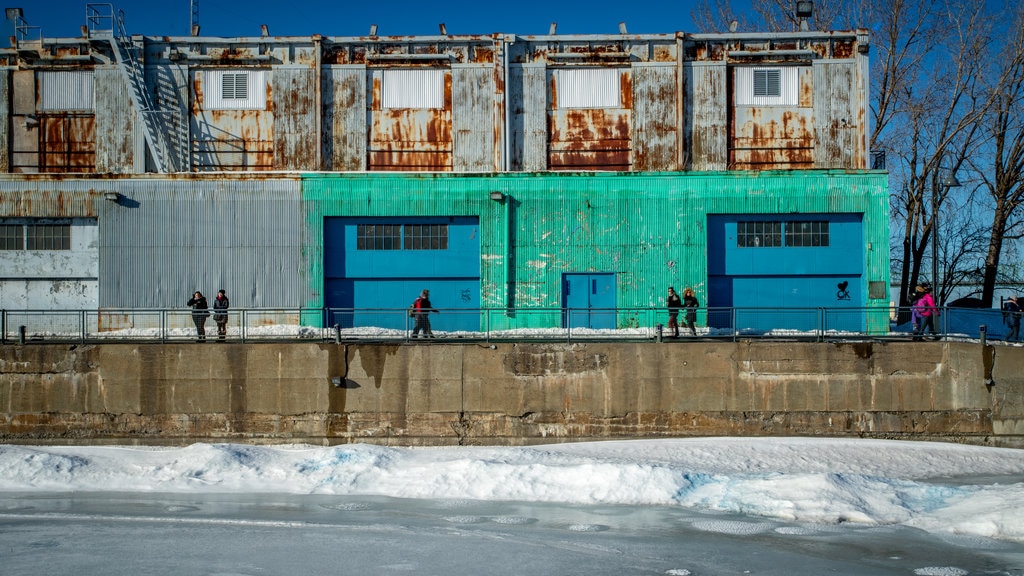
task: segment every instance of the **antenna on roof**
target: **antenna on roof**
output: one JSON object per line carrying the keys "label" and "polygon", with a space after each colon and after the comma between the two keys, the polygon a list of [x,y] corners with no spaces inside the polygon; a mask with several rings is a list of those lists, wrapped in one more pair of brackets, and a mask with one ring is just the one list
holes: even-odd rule
{"label": "antenna on roof", "polygon": [[194,36],[198,35],[199,25],[199,0],[190,0],[190,24],[188,29],[190,34]]}

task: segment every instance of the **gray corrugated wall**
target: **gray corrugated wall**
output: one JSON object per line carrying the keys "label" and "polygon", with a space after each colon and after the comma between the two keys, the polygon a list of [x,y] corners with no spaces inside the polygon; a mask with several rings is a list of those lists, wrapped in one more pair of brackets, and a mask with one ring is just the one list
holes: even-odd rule
{"label": "gray corrugated wall", "polygon": [[135,142],[135,111],[122,73],[116,65],[96,67],[94,84],[96,156],[95,155],[96,173],[130,173],[134,172]]}
{"label": "gray corrugated wall", "polygon": [[100,307],[181,307],[196,288],[211,296],[220,288],[226,289],[235,307],[299,307],[304,301],[301,249],[300,184],[298,180],[139,180],[67,182],[63,185],[76,187],[100,184],[105,190],[118,191],[126,197],[120,204],[101,202],[99,243]]}
{"label": "gray corrugated wall", "polygon": [[511,109],[509,130],[512,143],[511,148],[511,169],[515,171],[544,171],[548,168],[547,146],[547,67],[542,63],[535,64],[514,64],[509,67],[510,86],[508,91]]}
{"label": "gray corrugated wall", "polygon": [[634,124],[632,170],[640,171],[674,171],[679,169],[676,152],[677,115],[676,64],[671,62],[662,64],[633,64],[633,116]]}
{"label": "gray corrugated wall", "polygon": [[[183,171],[189,171],[188,131],[190,114],[191,88],[189,81],[190,76],[188,66],[183,64],[157,64],[147,66],[147,83],[154,94],[154,101],[159,109],[166,110],[175,115],[174,122],[179,130],[179,134],[167,134],[173,148],[179,145],[174,139],[183,138],[180,149],[175,149],[174,164]],[[143,172],[140,166],[138,172]]]}
{"label": "gray corrugated wall", "polygon": [[319,139],[311,136],[317,134],[317,120],[318,108],[316,84],[319,80],[316,76],[316,71],[308,66],[294,67],[280,67],[275,67],[271,80],[274,105],[274,168],[281,170],[320,170],[317,160],[318,154]]}
{"label": "gray corrugated wall", "polygon": [[501,167],[495,165],[495,134],[499,132],[495,123],[494,105],[496,94],[493,65],[464,65],[452,64],[453,106],[453,170],[457,172],[497,172]]}
{"label": "gray corrugated wall", "polygon": [[684,102],[684,115],[687,128],[686,137],[684,169],[699,171],[719,171],[728,169],[728,126],[727,122],[728,96],[727,70],[725,62],[705,63],[695,63],[684,64],[685,83],[683,92],[691,97]]}
{"label": "gray corrugated wall", "polygon": [[5,173],[10,172],[10,130],[9,132],[11,111],[9,104],[11,100],[10,96],[11,74],[10,70],[0,70],[0,172]]}
{"label": "gray corrugated wall", "polygon": [[847,168],[856,166],[854,155],[858,153],[857,144],[858,119],[852,115],[851,103],[856,102],[855,89],[856,66],[851,62],[825,61],[816,61],[813,66],[814,74],[814,123],[816,144],[815,151],[815,168]]}
{"label": "gray corrugated wall", "polygon": [[324,147],[325,169],[335,171],[361,171],[366,169],[367,161],[367,71],[365,65],[335,65],[324,67],[322,95],[324,99],[322,141]]}

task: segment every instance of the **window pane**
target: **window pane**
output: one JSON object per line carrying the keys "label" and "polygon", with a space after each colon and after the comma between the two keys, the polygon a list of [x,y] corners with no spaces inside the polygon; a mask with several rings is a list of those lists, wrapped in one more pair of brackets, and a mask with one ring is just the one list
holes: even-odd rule
{"label": "window pane", "polygon": [[19,224],[4,224],[0,226],[0,250],[24,250],[24,226]]}
{"label": "window pane", "polygon": [[405,225],[405,249],[410,250],[447,250],[448,246],[448,224],[437,224],[415,225]]}
{"label": "window pane", "polygon": [[782,245],[782,222],[758,221],[753,222],[737,222],[737,247],[777,247]]}
{"label": "window pane", "polygon": [[797,221],[786,223],[785,245],[792,247],[810,247],[829,246],[829,222],[825,221]]}
{"label": "window pane", "polygon": [[70,250],[70,225],[54,224],[38,224],[26,226],[26,249],[31,250]]}
{"label": "window pane", "polygon": [[401,230],[398,225],[375,224],[361,225],[357,225],[357,250],[396,250],[400,249],[400,236]]}

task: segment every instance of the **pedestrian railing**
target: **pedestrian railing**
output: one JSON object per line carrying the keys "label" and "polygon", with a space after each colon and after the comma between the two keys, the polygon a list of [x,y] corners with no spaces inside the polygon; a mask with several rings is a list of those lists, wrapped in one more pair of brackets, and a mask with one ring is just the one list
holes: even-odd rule
{"label": "pedestrian railing", "polygon": [[[555,308],[517,308],[441,309],[429,315],[433,338],[484,341],[528,341],[673,340],[664,307],[583,309]],[[809,340],[878,339],[909,339],[911,330],[906,310],[885,307],[863,308],[726,308],[698,308],[694,334],[683,324],[687,313],[681,311],[679,339],[739,340],[751,338]],[[415,319],[403,309],[276,308],[237,308],[227,311],[226,334],[219,336],[213,310],[198,317],[205,332],[205,341],[247,342],[308,340],[331,341],[406,341],[412,337]],[[190,309],[5,310],[0,310],[2,342],[70,342],[135,341],[180,342],[200,340],[195,313]],[[999,339],[1002,325],[999,310],[942,309],[935,327],[939,337],[979,338],[983,325],[988,325],[988,338]]]}

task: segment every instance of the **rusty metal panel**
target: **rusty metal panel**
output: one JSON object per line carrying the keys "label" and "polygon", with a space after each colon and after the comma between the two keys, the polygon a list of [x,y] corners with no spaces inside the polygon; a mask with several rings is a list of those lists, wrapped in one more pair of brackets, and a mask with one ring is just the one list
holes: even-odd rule
{"label": "rusty metal panel", "polygon": [[674,171],[679,169],[676,152],[678,123],[677,104],[680,97],[677,88],[677,68],[674,63],[664,64],[645,64],[639,63],[633,65],[633,118],[634,124],[632,169],[640,171]]}
{"label": "rusty metal panel", "polygon": [[191,163],[193,171],[264,171],[274,169],[274,146],[273,127],[274,121],[273,98],[270,92],[273,73],[266,73],[270,80],[263,88],[267,93],[263,110],[207,110],[204,96],[206,89],[217,89],[204,85],[205,75],[198,71],[192,74],[194,96],[190,120],[190,139]]}
{"label": "rusty metal panel", "polygon": [[96,147],[95,170],[100,173],[132,173],[134,166],[135,140],[135,114],[123,75],[117,67],[96,67],[95,74],[95,91]]}
{"label": "rusty metal panel", "polygon": [[684,93],[690,97],[684,100],[684,121],[686,141],[684,155],[684,168],[699,171],[719,171],[726,170],[728,162],[727,111],[727,97],[726,66],[724,62],[692,62],[684,65]]}
{"label": "rusty metal panel", "polygon": [[799,97],[795,106],[747,106],[736,104],[734,99],[731,129],[730,156],[730,169],[741,170],[780,170],[813,168],[815,143],[814,110],[806,94],[813,94],[813,69],[809,66],[801,66],[797,75]]}
{"label": "rusty metal panel", "polygon": [[0,69],[0,173],[6,173],[10,171],[10,127],[13,120],[10,106],[11,98],[11,72],[7,69]]}
{"label": "rusty metal panel", "polygon": [[86,173],[95,172],[95,115],[90,113],[59,112],[47,114],[38,113],[39,153],[38,171],[46,173]]}
{"label": "rusty metal panel", "polygon": [[496,135],[498,131],[495,121],[495,90],[493,66],[462,65],[453,65],[453,130],[454,134],[453,151],[453,170],[459,172],[489,172],[498,171],[501,167],[495,165]]}
{"label": "rusty metal panel", "polygon": [[444,87],[443,108],[383,108],[382,79],[384,68],[370,70],[369,94],[368,98],[371,103],[368,154],[368,169],[372,171],[452,171],[453,140],[452,135],[452,74],[450,69],[444,70]]}
{"label": "rusty metal panel", "polygon": [[362,65],[333,65],[325,67],[322,92],[324,99],[323,110],[323,144],[327,170],[338,171],[361,171],[366,169],[367,157],[367,76],[366,67]]}
{"label": "rusty metal panel", "polygon": [[315,83],[319,81],[314,70],[308,67],[275,67],[273,76],[274,113],[274,168],[281,170],[319,170],[318,156],[320,140],[312,135],[318,134],[318,104],[315,100],[317,92]]}
{"label": "rusty metal panel", "polygon": [[860,115],[856,112],[856,103],[864,100],[858,98],[856,79],[856,66],[853,62],[821,61],[814,63],[814,111],[816,140],[818,144],[815,150],[815,168],[838,168],[851,169],[860,167],[855,159],[865,155],[860,145],[860,132],[865,129],[858,120]]}
{"label": "rusty metal panel", "polygon": [[632,75],[630,70],[617,69],[619,73],[619,107],[593,108],[563,108],[558,105],[559,88],[555,74],[550,74],[551,106],[548,115],[548,168],[552,170],[566,170],[629,171],[631,166],[632,98]]}
{"label": "rusty metal panel", "polygon": [[509,90],[510,124],[508,128],[510,139],[510,168],[515,171],[542,171],[547,169],[547,67],[542,63],[537,64],[517,64],[509,66]]}

